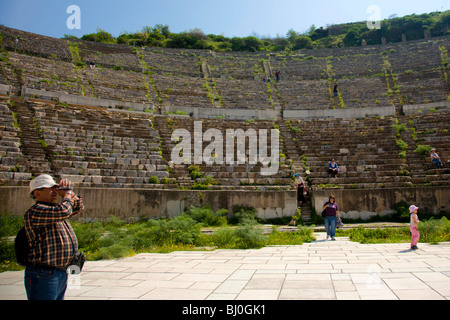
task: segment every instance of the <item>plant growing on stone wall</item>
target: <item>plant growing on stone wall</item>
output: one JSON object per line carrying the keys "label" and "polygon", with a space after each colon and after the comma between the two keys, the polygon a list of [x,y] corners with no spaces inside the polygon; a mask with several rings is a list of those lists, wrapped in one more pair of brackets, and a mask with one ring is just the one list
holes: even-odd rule
{"label": "plant growing on stone wall", "polygon": [[432,147],[428,145],[417,145],[417,146],[414,152],[420,155],[424,156],[431,153],[431,151]]}
{"label": "plant growing on stone wall", "polygon": [[448,83],[449,79],[447,71],[450,67],[450,58],[448,55],[448,51],[445,46],[441,45],[443,46],[439,46],[439,48],[441,56],[441,65],[440,69],[441,69],[444,76],[446,82]]}
{"label": "plant growing on stone wall", "polygon": [[402,151],[406,151],[408,147],[408,143],[407,145],[403,140],[399,139],[397,141],[396,139],[396,144]]}
{"label": "plant growing on stone wall", "polygon": [[196,180],[198,178],[203,178],[206,176],[200,171],[200,167],[196,165],[190,165],[188,169],[190,176],[192,180]]}
{"label": "plant growing on stone wall", "polygon": [[160,182],[159,178],[156,176],[151,176],[148,180],[149,183],[152,184],[159,184]]}

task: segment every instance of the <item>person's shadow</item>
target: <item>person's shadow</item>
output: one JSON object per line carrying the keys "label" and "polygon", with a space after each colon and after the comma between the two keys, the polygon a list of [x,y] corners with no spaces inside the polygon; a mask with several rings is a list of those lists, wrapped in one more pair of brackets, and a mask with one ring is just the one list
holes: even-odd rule
{"label": "person's shadow", "polygon": [[406,253],[414,251],[413,249],[408,249],[404,250],[398,252],[400,253]]}

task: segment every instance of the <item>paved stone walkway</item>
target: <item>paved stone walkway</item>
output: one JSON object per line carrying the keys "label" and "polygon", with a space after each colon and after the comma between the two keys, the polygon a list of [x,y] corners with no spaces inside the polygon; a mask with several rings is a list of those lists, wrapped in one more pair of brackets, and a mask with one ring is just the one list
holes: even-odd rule
{"label": "paved stone walkway", "polygon": [[[66,300],[117,299],[192,300],[260,300],[343,299],[347,300],[372,299],[404,300],[413,299],[450,299],[450,242],[437,245],[419,244],[420,249],[416,251],[408,250],[409,244],[361,244],[349,241],[348,238],[339,238],[335,241],[325,241],[325,233],[316,233],[317,241],[299,246],[283,246],[267,247],[257,250],[218,250],[206,252],[175,252],[168,254],[141,254],[127,259],[104,261],[88,261],[81,276],[70,276],[68,289],[66,295]],[[11,299],[26,299],[23,283],[23,271],[18,272],[5,272],[0,274],[0,300]]]}

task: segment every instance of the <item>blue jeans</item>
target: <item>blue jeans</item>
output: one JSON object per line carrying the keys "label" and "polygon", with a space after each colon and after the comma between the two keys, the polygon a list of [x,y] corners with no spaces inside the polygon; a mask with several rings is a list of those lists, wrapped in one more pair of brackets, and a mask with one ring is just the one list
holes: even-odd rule
{"label": "blue jeans", "polygon": [[442,167],[442,164],[440,159],[436,159],[436,158],[432,160],[432,164],[433,163],[437,164],[438,168]]}
{"label": "blue jeans", "polygon": [[28,300],[64,300],[65,293],[67,286],[67,281],[68,277],[67,272],[62,270],[32,267],[27,267],[25,271],[25,277],[24,281]]}
{"label": "blue jeans", "polygon": [[336,225],[337,220],[337,216],[325,216],[325,228],[327,235],[328,236],[335,237]]}

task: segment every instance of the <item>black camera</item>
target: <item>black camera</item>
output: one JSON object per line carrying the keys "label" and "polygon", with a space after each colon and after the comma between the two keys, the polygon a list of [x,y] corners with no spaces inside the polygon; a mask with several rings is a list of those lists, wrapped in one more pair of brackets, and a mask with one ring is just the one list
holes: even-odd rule
{"label": "black camera", "polygon": [[85,256],[83,252],[76,252],[74,256],[67,270],[68,270],[68,273],[73,275],[80,274],[82,270],[84,264],[86,260]]}

